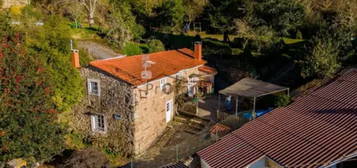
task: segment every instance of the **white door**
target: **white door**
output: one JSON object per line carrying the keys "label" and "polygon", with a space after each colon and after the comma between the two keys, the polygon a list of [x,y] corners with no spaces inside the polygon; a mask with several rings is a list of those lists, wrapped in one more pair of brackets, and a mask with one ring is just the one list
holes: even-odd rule
{"label": "white door", "polygon": [[167,101],[165,105],[166,111],[166,122],[169,123],[167,122],[171,121],[173,112],[173,100],[168,100],[170,101]]}

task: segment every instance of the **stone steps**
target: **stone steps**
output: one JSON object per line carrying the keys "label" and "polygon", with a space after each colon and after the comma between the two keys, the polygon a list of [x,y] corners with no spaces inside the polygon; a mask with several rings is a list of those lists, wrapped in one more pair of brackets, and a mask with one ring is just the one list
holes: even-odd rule
{"label": "stone steps", "polygon": [[207,125],[208,121],[205,120],[200,118],[186,115],[177,115],[176,117],[175,115],[174,121],[180,123],[185,124],[187,127],[183,130],[186,132],[192,134],[197,134],[201,132],[205,127]]}

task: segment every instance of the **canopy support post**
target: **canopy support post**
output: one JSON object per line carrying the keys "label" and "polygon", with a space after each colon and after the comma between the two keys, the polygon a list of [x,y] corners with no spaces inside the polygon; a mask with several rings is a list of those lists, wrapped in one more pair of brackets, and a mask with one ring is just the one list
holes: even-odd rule
{"label": "canopy support post", "polygon": [[238,102],[239,104],[238,99],[240,97],[236,96],[236,101],[235,114],[237,118],[238,116]]}
{"label": "canopy support post", "polygon": [[290,97],[290,90],[291,89],[287,88],[287,96]]}
{"label": "canopy support post", "polygon": [[216,118],[217,122],[219,119],[220,109],[221,97],[221,96],[218,92],[218,106],[217,111]]}
{"label": "canopy support post", "polygon": [[253,104],[252,117],[254,120],[256,117],[256,97],[254,97],[253,100]]}

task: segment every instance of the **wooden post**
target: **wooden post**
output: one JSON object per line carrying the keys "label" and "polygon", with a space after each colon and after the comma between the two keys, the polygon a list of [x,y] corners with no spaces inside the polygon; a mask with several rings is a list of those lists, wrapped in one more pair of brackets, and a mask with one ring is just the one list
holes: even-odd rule
{"label": "wooden post", "polygon": [[179,148],[177,144],[176,146],[176,162],[180,161],[179,160],[179,150],[178,152]]}
{"label": "wooden post", "polygon": [[240,97],[236,96],[236,101],[235,114],[237,118],[238,116],[238,98]]}
{"label": "wooden post", "polygon": [[253,100],[253,105],[252,118],[255,119],[256,117],[256,97],[254,97]]}
{"label": "wooden post", "polygon": [[287,92],[287,96],[290,97],[290,89],[288,87]]}
{"label": "wooden post", "polygon": [[218,105],[216,117],[217,117],[217,122],[219,120],[220,106],[221,101],[221,97],[219,93],[218,94]]}

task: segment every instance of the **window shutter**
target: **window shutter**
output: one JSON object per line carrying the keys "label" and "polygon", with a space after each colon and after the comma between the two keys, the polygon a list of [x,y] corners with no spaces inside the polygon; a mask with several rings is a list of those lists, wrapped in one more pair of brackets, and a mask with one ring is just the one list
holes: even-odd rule
{"label": "window shutter", "polygon": [[91,115],[91,125],[92,131],[96,131],[96,130],[97,116],[95,115]]}

